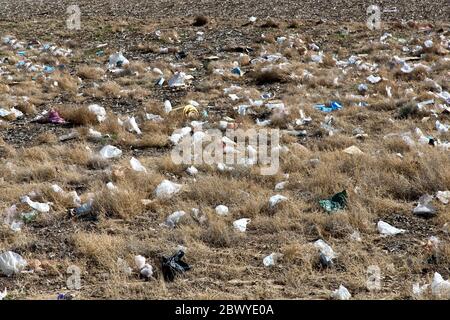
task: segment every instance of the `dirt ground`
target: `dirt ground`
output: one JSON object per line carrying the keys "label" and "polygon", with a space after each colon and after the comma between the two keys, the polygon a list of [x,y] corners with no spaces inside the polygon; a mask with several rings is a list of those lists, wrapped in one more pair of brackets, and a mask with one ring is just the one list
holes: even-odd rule
{"label": "dirt ground", "polygon": [[[450,125],[449,101],[438,94],[450,91],[449,18],[448,1],[377,1],[385,8],[398,8],[378,31],[366,27],[365,5],[359,1],[290,1],[220,1],[172,1],[154,2],[131,0],[120,4],[116,1],[78,1],[82,10],[81,30],[67,30],[65,16],[66,1],[30,1],[16,2],[0,0],[0,100],[0,108],[21,110],[23,117],[0,117],[0,252],[15,251],[29,263],[22,273],[7,277],[0,274],[0,292],[7,287],[8,299],[56,299],[58,293],[69,293],[77,299],[327,299],[342,283],[356,299],[436,299],[428,289],[420,296],[412,294],[413,283],[429,284],[437,271],[447,280],[450,275],[450,205],[433,198],[437,214],[427,220],[411,212],[422,195],[450,189],[450,132],[436,130],[436,120],[445,125]],[[282,130],[280,168],[276,175],[262,176],[257,167],[236,166],[230,171],[217,170],[217,165],[197,165],[198,173],[193,176],[186,172],[187,165],[175,165],[169,156],[173,146],[169,139],[175,129],[192,125],[191,120],[206,121],[205,127],[217,128],[221,120],[244,129],[257,128],[256,121],[270,120],[269,128]],[[30,211],[19,199],[27,194],[36,202],[52,202],[50,212],[41,213],[14,232],[8,224],[6,210],[16,203],[18,214]],[[163,280],[160,259],[176,252],[181,246],[185,249],[185,261],[193,268],[169,282]],[[328,214],[318,202],[346,189],[349,199],[344,209]],[[327,242],[337,255],[331,268],[320,265],[318,249],[312,244],[320,238]],[[169,199],[158,199],[154,189],[165,179],[182,185],[181,191]],[[161,77],[168,80],[179,70],[193,77],[187,86],[179,88],[156,84]],[[119,73],[107,71],[108,56],[120,51],[131,62]],[[133,260],[136,255],[145,256],[155,272],[149,280],[141,278]],[[82,204],[93,198],[93,207],[88,217],[71,214],[78,206],[68,192],[76,191]],[[63,125],[32,121],[44,111],[56,110],[66,121]],[[393,236],[382,236],[376,228],[380,219],[407,232]],[[104,145],[113,145],[123,150],[120,158],[105,160],[97,155]],[[68,288],[69,268],[77,265],[81,271],[81,289]],[[375,266],[381,273],[381,288],[369,290],[368,271]],[[324,114],[313,105],[338,100],[343,109]],[[101,123],[87,108],[94,103],[106,108],[108,118]],[[173,228],[163,225],[168,215],[181,209],[187,213]],[[253,113],[241,116],[235,109],[240,105],[249,105],[251,100],[264,100],[263,106],[252,106]],[[117,123],[134,115],[142,133],[138,134]],[[198,103],[196,116],[186,117],[180,109],[194,100]],[[233,221],[242,218],[252,219],[244,233],[233,229]],[[281,255],[274,267],[264,267],[262,259],[273,252]],[[279,193],[288,199],[273,208],[268,205],[270,197]],[[134,172],[129,162],[135,156],[148,172]],[[421,143],[416,128],[434,139],[434,145]],[[217,205],[227,205],[230,214],[220,217],[214,210]],[[271,101],[285,103],[281,111],[264,108]],[[195,15],[207,13],[204,25],[194,26]],[[414,68],[413,72],[403,72],[396,56]],[[351,146],[358,146],[362,154],[348,154],[342,151]],[[48,43],[62,49],[61,54],[41,48]],[[175,110],[165,114],[163,101],[169,100]],[[147,114],[158,114],[164,119],[158,123],[147,118]],[[22,47],[3,41],[5,35],[22,43]],[[117,259],[121,259],[133,269],[128,275]],[[380,75],[381,81],[373,84],[366,79],[371,75]],[[90,137],[89,128],[101,132],[101,138]],[[243,72],[242,77],[230,72],[237,64]],[[20,65],[21,61],[37,66],[36,71]],[[432,103],[418,109],[417,103],[432,99]],[[288,181],[283,189],[275,190],[276,183]],[[300,109],[312,121],[301,121]],[[42,65],[55,68],[50,73],[43,72]],[[63,189],[62,193],[51,190],[54,183]],[[77,136],[66,140],[60,138],[72,132]],[[190,212],[198,207],[202,220]],[[114,191],[105,186],[110,181],[118,188]],[[250,15],[259,17],[253,24],[247,20]],[[363,92],[357,88],[362,82],[368,86]],[[273,98],[260,98],[268,92]],[[270,55],[281,54],[269,61]]]}

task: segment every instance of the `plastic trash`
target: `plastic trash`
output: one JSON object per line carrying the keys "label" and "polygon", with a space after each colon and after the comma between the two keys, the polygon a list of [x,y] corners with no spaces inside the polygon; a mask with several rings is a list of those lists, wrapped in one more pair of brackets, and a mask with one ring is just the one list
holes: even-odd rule
{"label": "plastic trash", "polygon": [[164,103],[164,112],[166,113],[170,113],[172,110],[172,105],[170,101],[169,100],[165,100]]}
{"label": "plastic trash", "polygon": [[183,87],[187,84],[185,82],[188,78],[188,76],[183,72],[176,72],[174,75],[168,82],[169,87]]}
{"label": "plastic trash", "polygon": [[170,227],[173,228],[177,225],[182,217],[186,215],[186,212],[182,211],[175,211],[167,217],[165,224]]}
{"label": "plastic trash", "polygon": [[121,52],[119,52],[111,55],[110,54],[108,65],[108,69],[121,68],[129,63],[128,59],[125,58]]}
{"label": "plastic trash", "polygon": [[106,120],[106,109],[97,104],[92,104],[88,106],[88,110],[96,115],[97,119],[98,122],[100,123]]}
{"label": "plastic trash", "polygon": [[182,138],[188,135],[192,130],[192,128],[190,127],[184,127],[181,129],[176,129],[172,134],[170,138],[169,138],[172,143],[176,145],[180,142]]}
{"label": "plastic trash", "polygon": [[238,67],[234,67],[233,69],[232,67],[231,73],[237,75],[241,77],[242,75],[243,77],[244,72]]}
{"label": "plastic trash", "polygon": [[194,176],[198,174],[198,169],[193,166],[191,166],[187,168],[186,171],[189,175]]}
{"label": "plastic trash", "polygon": [[448,191],[437,191],[436,196],[436,197],[440,202],[444,204],[448,204],[450,201],[450,191],[446,190]]}
{"label": "plastic trash", "polygon": [[320,253],[319,258],[320,264],[324,267],[329,267],[333,265],[334,264],[333,260],[336,258],[336,255],[332,248],[326,242],[321,239],[318,240],[314,242],[314,246],[318,249]]}
{"label": "plastic trash", "polygon": [[27,203],[33,209],[43,213],[48,212],[50,211],[50,207],[51,203],[50,202],[46,203],[41,203],[32,201],[29,197],[30,196],[25,196],[21,198],[21,200],[23,203]]}
{"label": "plastic trash", "polygon": [[6,287],[2,293],[0,290],[0,301],[4,300],[7,296],[7,290]]}
{"label": "plastic trash", "polygon": [[330,198],[329,199],[319,200],[319,205],[329,213],[344,209],[346,207],[347,201],[347,194],[346,190],[342,190],[344,191],[338,193],[334,195]]}
{"label": "plastic trash", "polygon": [[133,170],[139,172],[147,172],[146,168],[141,164],[139,160],[133,157],[130,160],[130,164]]}
{"label": "plastic trash", "polygon": [[403,229],[399,229],[385,222],[380,220],[377,225],[377,228],[380,234],[385,235],[395,235],[399,234],[404,233],[407,231]]}
{"label": "plastic trash", "polygon": [[181,260],[185,254],[183,250],[179,250],[177,253],[170,257],[162,257],[162,271],[165,281],[172,282],[175,278],[177,274],[182,274],[192,268],[187,263]]}
{"label": "plastic trash", "polygon": [[47,120],[49,123],[56,124],[65,124],[66,122],[59,114],[56,110],[52,110],[48,113],[48,117]]}
{"label": "plastic trash", "polygon": [[142,134],[142,133],[140,129],[137,124],[135,117],[129,117],[123,122],[124,126],[128,131],[137,133],[138,135]]}
{"label": "plastic trash", "polygon": [[112,182],[108,182],[106,185],[106,186],[108,189],[109,190],[114,191],[118,190],[117,186],[115,186]]}
{"label": "plastic trash", "polygon": [[422,286],[421,287],[420,283],[414,283],[412,289],[413,295],[420,297],[421,296],[426,292],[427,292],[430,286],[430,284],[426,284]]}
{"label": "plastic trash", "polygon": [[228,207],[224,205],[219,205],[217,206],[216,206],[215,210],[218,215],[223,216],[228,215],[229,211]]}
{"label": "plastic trash", "polygon": [[155,193],[158,198],[165,199],[170,198],[181,190],[182,185],[174,183],[168,180],[163,180],[157,187],[155,191]]}
{"label": "plastic trash", "polygon": [[434,275],[433,280],[431,284],[431,290],[433,295],[439,298],[450,299],[450,281],[448,280],[444,280],[442,276],[439,273],[435,272]]}
{"label": "plastic trash", "polygon": [[367,81],[368,81],[373,84],[375,84],[381,81],[382,79],[382,78],[378,76],[370,75],[371,76],[367,77]]}
{"label": "plastic trash", "polygon": [[351,295],[347,288],[346,288],[341,284],[338,289],[334,291],[331,295],[332,298],[336,300],[350,300],[351,296]]}
{"label": "plastic trash", "polygon": [[333,101],[326,105],[324,104],[318,104],[314,105],[314,109],[324,112],[330,112],[342,109],[342,107],[343,107],[341,103],[336,101]]}
{"label": "plastic trash", "polygon": [[247,218],[246,218],[242,218],[233,222],[233,225],[236,230],[241,232],[245,232],[247,227],[247,224],[252,220]]}
{"label": "plastic trash", "polygon": [[269,198],[269,204],[270,208],[273,208],[278,204],[282,202],[287,200],[288,198],[284,196],[278,194],[273,196]]}
{"label": "plastic trash", "polygon": [[438,120],[436,120],[435,125],[437,131],[441,133],[445,133],[449,131],[450,129],[450,125],[447,125],[442,123]]}
{"label": "plastic trash", "polygon": [[199,113],[197,108],[190,104],[183,108],[183,113],[185,117],[189,118],[193,118],[198,117]]}
{"label": "plastic trash", "polygon": [[136,256],[135,257],[135,262],[136,266],[139,271],[141,276],[147,279],[153,276],[153,268],[150,264],[146,263],[146,258],[140,255]]}
{"label": "plastic trash", "polygon": [[271,254],[265,257],[264,257],[263,261],[263,265],[266,267],[270,267],[276,265],[278,258],[282,255],[278,253],[271,253]]}
{"label": "plastic trash", "polygon": [[433,199],[433,197],[429,195],[424,195],[419,198],[419,202],[417,206],[413,209],[413,213],[420,216],[427,218],[429,218],[435,216],[437,211],[435,207],[430,204],[430,203]]}
{"label": "plastic trash", "polygon": [[16,253],[11,251],[6,251],[8,252],[1,253],[0,256],[0,272],[5,275],[8,276],[19,273],[27,266],[27,264],[26,260],[22,258],[19,254]]}
{"label": "plastic trash", "polygon": [[276,184],[274,189],[275,191],[279,191],[283,190],[288,183],[288,181],[283,181],[281,182],[280,182]]}
{"label": "plastic trash", "polygon": [[111,145],[105,145],[100,151],[100,156],[105,159],[117,158],[121,156],[122,155],[122,151],[118,148]]}

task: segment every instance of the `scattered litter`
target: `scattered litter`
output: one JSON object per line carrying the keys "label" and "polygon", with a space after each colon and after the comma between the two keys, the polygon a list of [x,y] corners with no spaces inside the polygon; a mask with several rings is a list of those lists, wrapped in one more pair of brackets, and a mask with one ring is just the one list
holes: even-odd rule
{"label": "scattered litter", "polygon": [[252,220],[247,218],[246,218],[242,218],[233,222],[233,225],[236,230],[241,232],[245,232],[247,227],[247,224]]}
{"label": "scattered litter", "polygon": [[7,290],[6,287],[2,293],[0,290],[0,301],[4,300],[7,296]]}
{"label": "scattered litter", "polygon": [[40,212],[45,213],[50,211],[50,207],[51,203],[41,203],[32,201],[29,196],[25,196],[21,198],[21,200],[23,203],[27,203],[31,208]]}
{"label": "scattered litter", "polygon": [[407,231],[403,229],[399,229],[385,222],[380,220],[377,225],[377,228],[380,234],[385,235],[395,235],[399,234],[404,233]]}
{"label": "scattered litter", "polygon": [[218,215],[223,216],[228,215],[229,211],[228,207],[224,205],[219,205],[217,206],[216,206],[215,210]]}
{"label": "scattered litter", "polygon": [[27,264],[26,260],[16,253],[11,251],[7,251],[0,254],[0,272],[5,275],[8,276],[19,273],[27,266]]}
{"label": "scattered litter", "polygon": [[329,105],[321,104],[317,104],[313,107],[317,110],[324,112],[330,112],[342,109],[342,104],[336,101],[333,101],[328,104]]}
{"label": "scattered litter", "polygon": [[264,257],[263,261],[263,265],[266,267],[270,267],[275,265],[280,257],[281,257],[281,254],[277,253],[271,253],[271,254],[265,257]]}
{"label": "scattered litter", "polygon": [[433,197],[429,195],[424,195],[419,198],[419,202],[417,206],[413,209],[413,213],[420,216],[427,218],[434,217],[436,214],[436,208],[429,203],[433,200]]}
{"label": "scattered litter", "polygon": [[332,266],[334,262],[333,261],[336,257],[336,255],[332,248],[324,241],[320,239],[315,242],[314,241],[314,245],[320,252],[319,258],[320,264],[324,267],[328,267]]}
{"label": "scattered litter", "polygon": [[133,157],[130,160],[130,164],[133,170],[139,172],[147,172],[146,168],[141,164],[139,160]]}
{"label": "scattered litter", "polygon": [[172,228],[174,228],[179,222],[182,217],[186,215],[187,214],[183,211],[175,211],[167,217],[166,221],[166,225]]}
{"label": "scattered litter", "polygon": [[107,159],[117,158],[121,156],[122,155],[122,151],[116,147],[115,147],[111,145],[106,145],[101,149],[99,153],[102,158]]}
{"label": "scattered litter", "polygon": [[110,70],[114,70],[117,68],[121,68],[129,63],[128,59],[125,58],[122,53],[118,52],[111,55],[110,54],[108,65],[108,69]]}
{"label": "scattered litter", "polygon": [[324,209],[329,213],[341,210],[345,208],[347,203],[347,194],[346,190],[343,190],[343,191],[336,194],[331,197],[331,198],[319,201],[320,206]]}
{"label": "scattered litter", "polygon": [[140,255],[136,256],[135,257],[135,264],[140,273],[140,275],[146,279],[152,277],[153,273],[153,268],[150,264],[146,263],[146,258]]}
{"label": "scattered litter", "polygon": [[440,298],[449,299],[450,299],[450,281],[448,280],[444,280],[442,276],[439,273],[435,272],[434,275],[433,280],[431,284],[431,289],[433,296]]}
{"label": "scattered litter", "polygon": [[97,119],[98,122],[100,123],[106,120],[106,109],[97,104],[92,104],[88,106],[88,110],[96,115]]}
{"label": "scattered litter", "polygon": [[168,180],[163,180],[157,187],[155,191],[157,198],[166,199],[170,198],[181,190],[181,185],[179,184],[174,183]]}
{"label": "scattered litter", "polygon": [[444,204],[448,204],[450,201],[450,191],[446,190],[448,191],[437,191],[436,196],[436,197],[440,202]]}
{"label": "scattered litter", "polygon": [[162,257],[162,271],[165,281],[172,282],[175,278],[177,274],[182,274],[192,268],[187,263],[181,260],[185,254],[183,250],[179,250],[177,253],[170,257]]}
{"label": "scattered litter", "polygon": [[287,200],[288,198],[284,196],[278,194],[273,196],[269,198],[269,204],[270,208],[275,208],[276,205],[280,203]]}
{"label": "scattered litter", "polygon": [[347,288],[342,285],[340,285],[338,289],[334,291],[331,295],[332,298],[336,300],[350,300],[351,296],[351,295]]}

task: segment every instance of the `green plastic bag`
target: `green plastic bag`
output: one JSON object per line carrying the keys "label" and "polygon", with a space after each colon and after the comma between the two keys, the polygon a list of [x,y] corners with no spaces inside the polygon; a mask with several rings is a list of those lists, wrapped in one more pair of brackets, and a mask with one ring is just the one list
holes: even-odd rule
{"label": "green plastic bag", "polygon": [[321,200],[319,202],[320,206],[330,213],[335,212],[339,210],[341,210],[345,208],[347,203],[347,194],[346,190],[343,190],[343,191],[336,194],[331,197],[332,198]]}

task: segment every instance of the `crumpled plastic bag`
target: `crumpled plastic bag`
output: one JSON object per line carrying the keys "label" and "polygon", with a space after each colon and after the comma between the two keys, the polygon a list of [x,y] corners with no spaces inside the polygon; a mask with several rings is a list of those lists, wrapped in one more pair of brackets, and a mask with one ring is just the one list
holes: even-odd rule
{"label": "crumpled plastic bag", "polygon": [[1,254],[0,255],[0,272],[7,276],[11,276],[11,275],[19,273],[27,266],[27,261],[18,254],[14,252],[10,251],[8,251]]}
{"label": "crumpled plastic bag", "polygon": [[435,272],[432,283],[431,284],[431,290],[433,295],[440,298],[450,299],[450,281],[448,280],[444,280],[442,276],[439,273]]}
{"label": "crumpled plastic bag", "polygon": [[41,203],[32,201],[29,196],[25,196],[21,198],[21,200],[23,203],[27,203],[31,208],[39,212],[44,213],[49,212],[50,210],[50,205],[52,204],[51,202],[45,203]]}
{"label": "crumpled plastic bag", "polygon": [[166,223],[165,221],[166,226],[174,228],[179,222],[182,217],[186,215],[186,212],[184,211],[175,211],[166,218]]}
{"label": "crumpled plastic bag", "polygon": [[179,250],[177,253],[170,257],[162,257],[162,271],[164,278],[164,280],[170,282],[174,281],[176,274],[182,274],[192,268],[185,262],[181,260],[185,254],[183,250]]}
{"label": "crumpled plastic bag", "polygon": [[0,301],[1,301],[6,298],[7,294],[7,289],[5,288],[3,292],[0,292]]}
{"label": "crumpled plastic bag", "polygon": [[129,117],[123,122],[124,126],[128,131],[137,133],[138,135],[142,134],[142,132],[137,124],[135,117]]}
{"label": "crumpled plastic bag", "polygon": [[380,234],[385,235],[395,235],[406,232],[407,231],[403,229],[399,229],[385,222],[380,220],[377,225],[377,228]]}
{"label": "crumpled plastic bag", "polygon": [[155,193],[158,198],[165,199],[171,198],[174,194],[178,193],[181,189],[182,185],[174,183],[168,180],[163,180],[157,187],[155,191]]}
{"label": "crumpled plastic bag", "polygon": [[343,107],[341,103],[336,101],[333,101],[326,105],[324,104],[316,104],[314,107],[314,109],[324,112],[330,112],[342,109],[342,107]]}
{"label": "crumpled plastic bag", "polygon": [[247,227],[247,224],[252,220],[247,218],[246,218],[242,218],[233,222],[233,225],[236,230],[241,232],[245,232]]}
{"label": "crumpled plastic bag", "polygon": [[153,276],[153,268],[150,264],[146,263],[146,258],[140,255],[136,256],[135,257],[135,262],[136,266],[139,271],[141,276],[147,279]]}
{"label": "crumpled plastic bag", "polygon": [[269,198],[269,204],[270,208],[274,208],[275,206],[281,202],[286,201],[288,198],[284,196],[278,194],[273,196]]}
{"label": "crumpled plastic bag", "polygon": [[51,110],[48,114],[47,121],[48,123],[57,124],[65,124],[66,122],[60,115],[56,110]]}
{"label": "crumpled plastic bag", "polygon": [[279,253],[271,253],[271,254],[265,257],[264,257],[263,261],[263,265],[266,267],[270,267],[275,265],[280,257],[283,255]]}
{"label": "crumpled plastic bag", "polygon": [[320,253],[319,258],[320,264],[324,267],[329,267],[333,265],[333,261],[336,257],[336,254],[331,247],[326,242],[321,239],[318,240],[314,242],[314,247],[318,248]]}
{"label": "crumpled plastic bag", "polygon": [[146,168],[141,164],[139,160],[133,157],[130,160],[130,164],[133,170],[139,172],[147,172]]}
{"label": "crumpled plastic bag", "polygon": [[351,296],[351,295],[347,288],[346,288],[341,284],[338,289],[334,291],[331,295],[332,298],[336,300],[350,300]]}
{"label": "crumpled plastic bag", "polygon": [[343,190],[343,191],[336,194],[331,197],[332,198],[321,200],[319,201],[319,205],[329,213],[344,209],[346,207],[347,203],[347,194],[346,190]]}
{"label": "crumpled plastic bag", "polygon": [[88,106],[88,110],[96,115],[97,119],[98,122],[100,123],[106,120],[106,109],[97,104],[92,104]]}
{"label": "crumpled plastic bag", "polygon": [[120,157],[122,153],[122,151],[118,148],[111,145],[105,145],[100,151],[100,156],[105,159],[108,159]]}
{"label": "crumpled plastic bag", "polygon": [[437,191],[436,196],[436,197],[440,202],[444,204],[448,204],[450,201],[450,191],[446,190],[448,191]]}
{"label": "crumpled plastic bag", "polygon": [[424,195],[419,198],[419,202],[417,206],[413,209],[413,213],[420,216],[427,218],[429,218],[435,216],[437,211],[435,207],[430,204],[430,203],[433,199],[433,197],[429,195]]}
{"label": "crumpled plastic bag", "polygon": [[129,60],[123,56],[124,55],[120,52],[118,52],[111,55],[110,54],[108,65],[108,69],[121,68],[125,65],[129,64]]}
{"label": "crumpled plastic bag", "polygon": [[218,215],[223,216],[228,215],[229,211],[228,207],[224,205],[219,205],[217,206],[216,206],[215,210]]}

